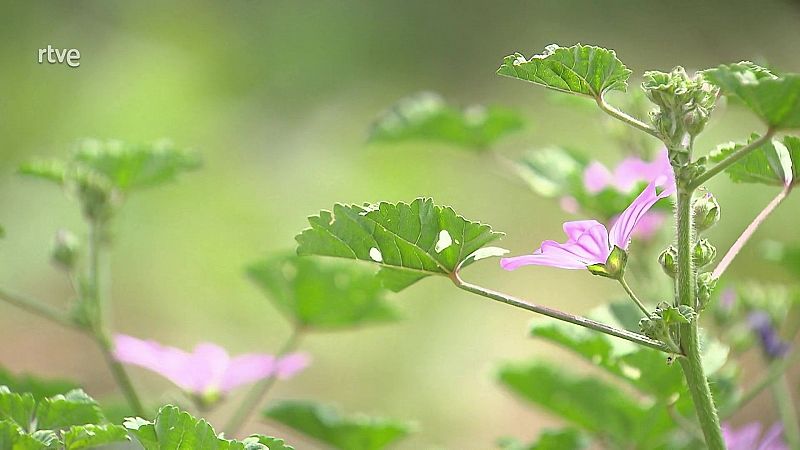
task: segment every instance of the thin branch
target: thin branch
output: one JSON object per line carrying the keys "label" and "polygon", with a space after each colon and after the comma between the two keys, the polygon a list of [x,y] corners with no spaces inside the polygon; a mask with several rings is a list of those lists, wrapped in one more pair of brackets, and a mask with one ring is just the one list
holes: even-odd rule
{"label": "thin branch", "polygon": [[0,290],[0,299],[29,312],[71,328],[75,328],[76,324],[70,319],[67,313],[50,305],[43,302],[25,297],[2,290]]}
{"label": "thin branch", "polygon": [[693,180],[689,186],[690,191],[697,188],[741,159],[751,152],[757,149],[772,138],[775,133],[775,129],[769,128],[764,135],[747,145],[736,151],[710,169],[702,173]]}
{"label": "thin branch", "polygon": [[754,219],[737,239],[724,256],[712,273],[712,278],[719,278],[724,272],[758,228],[767,218],[783,201],[790,193],[792,189],[792,185],[786,185],[780,192]]}
{"label": "thin branch", "polygon": [[632,342],[670,354],[676,354],[675,350],[671,349],[668,345],[660,341],[652,339],[644,335],[626,330],[619,329],[612,326],[583,317],[543,306],[532,304],[518,298],[463,281],[458,274],[457,270],[449,276],[456,286],[463,290],[503,303],[580,326]]}
{"label": "thin branch", "polygon": [[791,392],[785,372],[771,386],[773,395],[783,426],[783,432],[790,449],[796,449],[800,448],[800,424],[797,411],[793,403]]}
{"label": "thin branch", "polygon": [[767,388],[783,376],[787,369],[800,360],[800,353],[795,352],[780,359],[773,360],[769,367],[765,376],[744,392],[734,406],[727,409],[720,414],[723,419],[727,419],[734,415],[739,410],[753,400]]}
{"label": "thin branch", "polygon": [[660,140],[662,139],[657,130],[651,126],[635,118],[607,103],[602,95],[595,98],[599,108],[611,116]]}
{"label": "thin branch", "polygon": [[649,311],[642,302],[636,295],[625,280],[624,277],[620,277],[618,280],[621,285],[626,292],[634,302],[642,311],[645,315],[645,317],[649,317]]}

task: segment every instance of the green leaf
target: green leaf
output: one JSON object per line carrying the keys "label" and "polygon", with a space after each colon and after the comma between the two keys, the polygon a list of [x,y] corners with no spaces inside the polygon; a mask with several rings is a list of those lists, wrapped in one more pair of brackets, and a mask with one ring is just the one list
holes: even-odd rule
{"label": "green leaf", "polygon": [[39,404],[36,411],[37,427],[41,429],[48,429],[52,430],[66,428],[74,425],[97,424],[106,421],[97,403],[81,389],[75,389],[64,394],[43,399]]}
{"label": "green leaf", "polygon": [[582,156],[575,152],[556,147],[551,147],[540,150],[527,152],[517,164],[517,172],[520,177],[534,192],[549,198],[564,196],[580,183],[585,169],[588,163]]}
{"label": "green leaf", "polygon": [[266,446],[270,450],[295,450],[295,448],[285,443],[283,439],[267,436],[261,435],[253,435],[243,440],[244,443],[253,442],[258,443]]}
{"label": "green leaf", "polygon": [[52,380],[42,379],[29,374],[25,374],[15,375],[6,369],[0,367],[0,385],[6,385],[12,392],[23,393],[30,393],[37,400],[56,395],[65,393],[78,387],[76,383],[64,380]]}
{"label": "green leaf", "polygon": [[475,252],[490,242],[501,237],[502,233],[495,232],[487,225],[470,221],[457,214],[452,208],[434,205],[433,200],[428,198],[419,198],[408,204],[383,202],[377,205],[364,206],[336,204],[332,211],[322,211],[317,215],[309,218],[310,227],[297,236],[298,254],[331,256],[368,261],[405,272],[405,286],[430,275],[449,275]]}
{"label": "green leaf", "polygon": [[[789,184],[795,184],[799,182],[798,175],[800,168],[800,138],[792,136],[785,136],[782,141],[774,139],[751,152],[741,159],[727,168],[726,172],[733,182],[752,183],[759,183],[782,186]],[[731,142],[718,147],[710,153],[709,158],[716,163],[725,159],[733,153],[744,147],[746,145]],[[748,144],[758,139],[759,135],[754,133],[748,140]]]}
{"label": "green leaf", "polygon": [[387,111],[373,124],[369,138],[370,142],[383,142],[392,143],[417,140],[437,141],[473,150],[486,150],[499,139],[522,128],[524,123],[520,116],[512,111],[496,107],[471,106],[463,111],[448,105],[439,95],[427,92],[423,92],[399,101]]}
{"label": "green leaf", "polygon": [[741,62],[728,65],[722,65],[702,72],[708,81],[720,87],[722,93],[739,99],[760,118],[770,126],[779,129],[800,128],[800,74],[775,75],[768,70],[749,62]]}
{"label": "green leaf", "polygon": [[361,266],[334,261],[325,261],[315,258],[291,256],[279,256],[257,262],[247,268],[247,275],[290,320],[300,326],[318,329],[338,329],[367,324],[395,321],[399,318],[399,314],[384,298],[384,290],[372,271]]}
{"label": "green leaf", "polygon": [[264,413],[266,418],[273,420],[340,450],[381,450],[402,439],[411,433],[412,428],[409,424],[381,418],[371,418],[364,416],[344,417],[331,407],[303,401],[285,401],[269,407]]}
{"label": "green leaf", "polygon": [[58,442],[53,440],[53,433],[34,433],[34,435],[25,434],[23,429],[15,423],[5,420],[0,420],[0,449],[5,450],[37,450],[54,449]]}
{"label": "green leaf", "polygon": [[10,391],[7,386],[0,386],[0,420],[6,420],[12,422],[26,430],[31,423],[36,406],[36,401],[32,395],[27,393],[23,394],[18,394]]}
{"label": "green leaf", "polygon": [[499,373],[500,382],[507,388],[522,398],[601,438],[616,443],[611,447],[630,448],[652,448],[662,441],[672,426],[672,422],[665,409],[655,408],[645,402],[639,402],[614,385],[603,381],[596,377],[577,377],[540,361],[523,364],[509,364],[502,367]]}
{"label": "green leaf", "polygon": [[117,425],[109,425],[111,424],[100,425],[88,424],[79,426],[72,426],[69,430],[64,433],[64,440],[65,450],[73,450],[86,449],[123,441],[130,440],[125,428]]}
{"label": "green leaf", "polygon": [[555,90],[598,98],[608,91],[615,90],[624,92],[627,88],[627,80],[631,73],[616,56],[615,51],[597,47],[578,44],[564,48],[554,44],[546,47],[544,53],[527,59],[519,52],[505,58],[503,63],[497,71],[497,74],[535,83]]}
{"label": "green leaf", "polygon": [[796,276],[800,276],[800,245],[794,244],[787,244],[771,240],[764,243],[762,251],[766,260],[776,263],[782,267],[788,270]]}
{"label": "green leaf", "polygon": [[565,428],[556,430],[545,430],[540,433],[536,441],[530,444],[525,444],[513,439],[505,439],[500,442],[500,446],[502,450],[582,450],[588,448],[589,442],[587,438],[577,430],[572,428]]}

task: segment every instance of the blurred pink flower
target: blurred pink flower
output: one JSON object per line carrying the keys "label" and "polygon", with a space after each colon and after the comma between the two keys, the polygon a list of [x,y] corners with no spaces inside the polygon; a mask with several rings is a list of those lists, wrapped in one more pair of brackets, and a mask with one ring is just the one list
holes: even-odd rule
{"label": "blurred pink flower", "polygon": [[629,192],[641,182],[651,182],[655,181],[656,185],[668,190],[674,188],[675,181],[673,171],[665,148],[657,156],[653,161],[648,162],[635,157],[629,157],[623,160],[612,172],[602,164],[596,161],[591,162],[584,171],[583,177],[584,185],[589,193],[596,194],[609,187],[621,192]]}
{"label": "blurred pink flower", "polygon": [[273,376],[283,379],[288,378],[305,368],[310,360],[305,354],[295,353],[279,358],[266,354],[244,354],[231,358],[223,347],[210,343],[199,343],[191,354],[178,348],[163,346],[154,341],[142,340],[126,335],[116,335],[115,339],[114,357],[121,362],[146,368],[165,377],[187,392],[200,395],[219,392],[226,393],[238,386]]}
{"label": "blurred pink flower", "polygon": [[593,220],[572,221],[564,223],[563,229],[568,238],[564,244],[549,240],[542,242],[541,247],[529,255],[501,259],[501,266],[508,271],[526,265],[539,265],[570,269],[584,269],[592,265],[605,263],[614,247],[626,250],[629,244],[631,236],[642,218],[657,201],[674,193],[674,182],[670,189],[665,189],[659,194],[656,189],[656,182],[654,179],[619,217],[609,231],[600,222]]}
{"label": "blurred pink flower", "polygon": [[788,446],[784,442],[782,438],[782,428],[780,424],[773,425],[764,435],[762,440],[761,438],[762,425],[757,422],[752,422],[741,427],[735,430],[728,424],[723,424],[722,428],[724,440],[729,450],[788,450]]}

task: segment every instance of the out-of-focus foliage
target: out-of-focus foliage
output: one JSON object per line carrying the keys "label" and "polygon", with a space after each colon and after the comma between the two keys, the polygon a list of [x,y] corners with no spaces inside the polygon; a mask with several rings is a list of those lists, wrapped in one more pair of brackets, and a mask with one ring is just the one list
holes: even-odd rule
{"label": "out-of-focus foliage", "polygon": [[557,430],[544,430],[539,436],[535,442],[529,444],[525,444],[515,439],[502,439],[499,443],[502,450],[582,450],[588,448],[589,444],[588,439],[575,429],[568,428]]}
{"label": "out-of-focus foliage", "polygon": [[28,374],[15,375],[5,368],[0,367],[0,385],[8,387],[10,391],[21,393],[30,393],[36,400],[40,400],[79,388],[77,384],[66,380],[52,380],[40,378],[36,376]]}

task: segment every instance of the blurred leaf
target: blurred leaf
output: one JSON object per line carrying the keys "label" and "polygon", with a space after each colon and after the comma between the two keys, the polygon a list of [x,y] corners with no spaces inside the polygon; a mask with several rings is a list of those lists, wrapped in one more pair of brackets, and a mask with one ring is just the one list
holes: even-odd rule
{"label": "blurred leaf", "polygon": [[38,439],[32,435],[25,434],[24,429],[13,422],[5,420],[0,420],[0,449],[7,450],[36,450],[53,449],[51,435],[43,436],[38,436],[42,439]]}
{"label": "blurred leaf", "polygon": [[[750,153],[726,169],[726,172],[733,182],[758,183],[783,186],[788,183],[796,183],[800,182],[797,176],[800,163],[800,138],[792,136],[785,136],[782,141],[775,139]],[[745,144],[729,143],[720,146],[710,153],[709,158],[713,161],[718,162],[744,147]],[[754,133],[748,140],[748,144],[758,139],[759,135]]]}
{"label": "blurred leaf", "polygon": [[36,405],[36,401],[32,394],[20,394],[12,392],[5,386],[0,386],[0,420],[7,420],[16,424],[24,429],[28,428],[32,420]]}
{"label": "blurred leaf", "polygon": [[519,162],[517,166],[518,175],[530,186],[533,191],[548,198],[564,196],[570,193],[581,180],[587,163],[585,159],[576,152],[556,147],[551,147],[540,150],[527,152]]}
{"label": "blurred leaf", "polygon": [[737,97],[760,118],[772,127],[780,129],[795,128],[800,127],[800,75],[794,74],[776,75],[764,68],[747,61],[728,65],[722,65],[702,72],[708,81],[718,86],[724,95]]}
{"label": "blurred leaf", "polygon": [[450,275],[459,264],[470,258],[471,254],[490,242],[501,237],[502,233],[495,232],[487,225],[466,220],[451,208],[434,205],[433,200],[420,198],[409,204],[383,202],[377,205],[364,206],[336,204],[332,212],[324,211],[308,219],[311,226],[296,237],[298,244],[298,254],[331,256],[368,261],[406,273],[402,284],[407,286],[418,280],[431,275]]}
{"label": "blurred leaf", "polygon": [[612,384],[604,382],[596,377],[577,377],[546,363],[536,361],[525,364],[507,364],[500,369],[499,377],[502,384],[520,397],[603,439],[608,439],[621,448],[651,448],[657,446],[671,429],[673,424],[665,408],[653,408],[651,404],[640,403]]}
{"label": "blurred leaf", "polygon": [[290,256],[280,256],[260,261],[248,267],[247,272],[249,277],[290,320],[300,326],[321,329],[338,329],[367,324],[395,321],[399,318],[397,311],[384,300],[384,291],[379,281],[371,270],[354,264],[346,264],[336,261],[323,261],[317,258]]}
{"label": "blurred leaf", "polygon": [[23,393],[30,393],[37,400],[56,395],[65,393],[78,387],[76,383],[64,380],[48,380],[39,378],[28,374],[14,375],[9,371],[0,366],[0,385],[6,385],[12,392]]}
{"label": "blurred leaf", "polygon": [[576,429],[567,428],[556,430],[545,430],[540,433],[536,441],[530,444],[523,444],[517,440],[507,439],[501,441],[500,446],[502,450],[582,450],[589,447],[589,442],[587,438]]}
{"label": "blurred leaf", "polygon": [[423,92],[399,101],[373,123],[369,138],[371,142],[400,142],[416,140],[438,141],[474,150],[487,150],[499,139],[523,127],[523,119],[513,111],[495,107],[488,108],[480,106],[473,106],[462,111],[450,106],[437,94]]}
{"label": "blurred leaf", "polygon": [[125,441],[130,439],[124,427],[109,424],[101,425],[88,424],[79,426],[72,426],[69,430],[64,433],[64,440],[65,450],[75,450],[92,448],[116,442]]}
{"label": "blurred leaf", "polygon": [[259,435],[253,435],[243,440],[245,441],[242,442],[247,443],[252,442],[261,444],[267,446],[269,450],[295,450],[295,448],[285,443],[283,439],[267,436]]}
{"label": "blurred leaf", "polygon": [[168,404],[160,409],[155,419],[151,422],[141,418],[128,418],[123,425],[139,442],[147,450],[172,450],[197,449],[220,450],[268,450],[266,446],[252,440],[238,441],[220,438],[209,423],[204,419],[196,418],[174,406]]}
{"label": "blurred leaf", "polygon": [[800,277],[800,245],[794,244],[786,244],[776,241],[771,240],[764,243],[762,250],[765,259],[777,263],[784,268],[792,272],[796,276]]}
{"label": "blurred leaf", "polygon": [[55,429],[66,428],[73,425],[96,424],[106,421],[97,403],[81,389],[75,389],[64,394],[43,399],[38,406],[36,412],[37,428],[42,429]]}
{"label": "blurred leaf", "polygon": [[497,72],[497,74],[535,83],[559,91],[585,95],[597,98],[606,92],[612,90],[625,91],[627,87],[627,80],[631,72],[616,56],[614,51],[594,46],[574,45],[570,47],[563,47],[553,44],[546,47],[544,53],[527,59],[520,53],[507,56]]}
{"label": "blurred leaf", "polygon": [[372,418],[364,416],[342,417],[333,407],[302,401],[284,401],[270,407],[264,412],[264,416],[318,440],[340,450],[379,450],[384,449],[399,440],[404,438],[411,433],[412,427],[406,423],[380,418]]}

